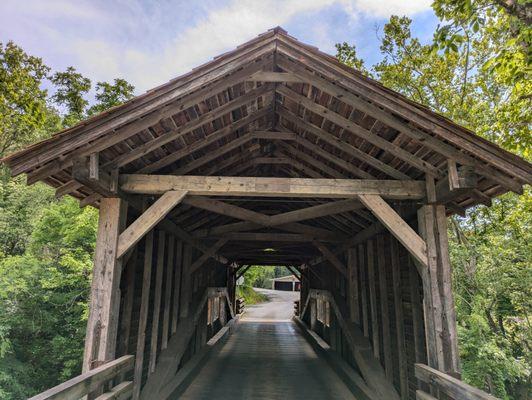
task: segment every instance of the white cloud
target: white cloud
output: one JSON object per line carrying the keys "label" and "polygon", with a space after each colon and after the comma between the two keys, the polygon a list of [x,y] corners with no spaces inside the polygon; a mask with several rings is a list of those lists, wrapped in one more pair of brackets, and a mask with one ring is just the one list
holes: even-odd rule
{"label": "white cloud", "polygon": [[[309,13],[326,12],[334,5],[355,20],[360,13],[383,19],[392,14],[412,14],[430,8],[430,0],[304,0],[230,0],[221,6],[212,0],[193,5],[168,0],[146,3],[141,0],[91,0],[80,1],[54,0],[27,0],[22,7],[19,0],[3,0],[0,4],[0,32],[1,36],[12,35],[29,51],[45,57],[45,63],[52,57],[61,68],[67,65],[74,65],[84,74],[95,80],[111,80],[115,77],[122,77],[133,83],[139,92],[149,89],[185,72],[217,55],[234,47],[277,25],[284,26]],[[307,30],[319,39],[314,44],[323,48],[330,39],[329,31],[339,27],[329,27],[318,18]],[[185,17],[188,13],[191,17],[188,22]]]}

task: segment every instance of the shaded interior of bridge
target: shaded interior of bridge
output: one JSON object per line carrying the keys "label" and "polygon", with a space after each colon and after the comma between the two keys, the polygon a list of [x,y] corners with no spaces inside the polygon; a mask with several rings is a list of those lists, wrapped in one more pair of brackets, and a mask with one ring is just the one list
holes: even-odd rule
{"label": "shaded interior of bridge", "polygon": [[320,357],[302,335],[299,328],[291,320],[293,313],[293,301],[300,298],[298,292],[278,292],[268,291],[269,302],[255,306],[248,307],[236,330],[222,347],[214,352],[198,372],[196,377],[184,391],[174,394],[174,399],[198,400],[217,399],[306,399],[310,400],[333,399],[355,399],[353,395],[324,359]]}

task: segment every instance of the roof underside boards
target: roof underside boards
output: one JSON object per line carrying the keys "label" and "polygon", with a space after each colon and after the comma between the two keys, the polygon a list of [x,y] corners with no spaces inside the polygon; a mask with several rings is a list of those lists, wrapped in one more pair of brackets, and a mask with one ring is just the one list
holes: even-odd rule
{"label": "roof underside boards", "polygon": [[[476,177],[475,186],[450,198],[447,205],[454,212],[481,203],[489,203],[491,198],[507,191],[521,192],[523,185],[532,183],[532,166],[525,161],[340,63],[334,58],[296,40],[280,28],[275,28],[198,68],[124,104],[107,111],[3,159],[15,175],[27,173],[29,183],[42,181],[56,188],[58,195],[71,194],[85,204],[97,205],[100,195],[72,178],[72,166],[77,159],[97,153],[99,166],[107,173],[242,176],[369,179],[386,180],[423,180],[427,175],[446,184],[449,163],[472,171]],[[376,220],[363,208],[311,219],[285,227],[240,226],[229,226],[247,222],[182,203],[169,215],[174,222],[192,235],[208,240],[230,233],[237,241],[224,245],[224,255],[238,254],[242,262],[251,262],[258,250],[263,252],[261,260],[266,263],[299,263],[320,253],[313,245],[301,243],[312,229],[320,234],[322,240],[334,243],[339,237],[352,236],[374,224]],[[241,197],[223,200],[228,204],[270,215],[278,214],[334,201],[322,199]],[[264,253],[275,234],[278,251]],[[224,226],[218,232],[208,233],[211,228]],[[255,240],[244,241],[243,231]]]}

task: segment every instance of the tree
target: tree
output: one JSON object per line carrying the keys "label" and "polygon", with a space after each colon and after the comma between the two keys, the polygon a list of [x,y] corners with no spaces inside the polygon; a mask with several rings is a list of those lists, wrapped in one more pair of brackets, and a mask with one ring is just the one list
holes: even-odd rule
{"label": "tree", "polygon": [[[531,193],[528,189],[523,196],[508,194],[496,200],[491,208],[480,206],[469,210],[466,218],[452,217],[450,248],[454,273],[453,281],[457,310],[459,340],[464,380],[504,399],[526,399],[531,384],[530,375],[532,369],[531,344],[532,331],[529,320],[532,312],[530,289],[532,285],[531,210]],[[506,68],[492,69],[492,60],[503,54],[507,45],[506,36],[497,36],[500,30],[508,29],[509,19],[505,14],[497,14],[481,28],[470,24],[460,24],[461,33],[445,46],[440,47],[441,36],[437,34],[432,43],[423,43],[410,32],[411,19],[393,15],[383,29],[380,48],[383,59],[369,70],[381,83],[430,108],[454,120],[506,148],[530,159],[531,137],[529,128],[531,112],[530,84],[521,72]],[[442,17],[450,10],[465,2],[435,1],[436,12]],[[445,13],[437,7],[446,4]]]}
{"label": "tree", "polygon": [[337,53],[337,58],[343,63],[359,71],[367,74],[368,72],[364,65],[364,61],[357,56],[356,49],[356,45],[350,45],[346,42],[341,43],[336,43],[335,46]]}
{"label": "tree", "polygon": [[97,103],[88,110],[88,116],[97,114],[110,108],[123,103],[133,97],[134,90],[134,86],[123,79],[118,78],[114,80],[114,85],[106,82],[97,82],[96,89],[97,92],[96,97]]}
{"label": "tree", "polygon": [[47,91],[40,88],[50,69],[39,58],[30,56],[12,42],[8,42],[5,46],[0,42],[0,158],[11,152],[45,137],[49,127],[57,127],[58,119],[54,116],[47,103]]}
{"label": "tree", "polygon": [[66,108],[63,124],[66,126],[70,126],[82,120],[86,115],[86,109],[89,103],[85,97],[91,88],[91,81],[77,72],[74,67],[68,67],[66,71],[62,72],[57,72],[50,77],[51,82],[56,86],[56,91],[52,98],[57,104]]}

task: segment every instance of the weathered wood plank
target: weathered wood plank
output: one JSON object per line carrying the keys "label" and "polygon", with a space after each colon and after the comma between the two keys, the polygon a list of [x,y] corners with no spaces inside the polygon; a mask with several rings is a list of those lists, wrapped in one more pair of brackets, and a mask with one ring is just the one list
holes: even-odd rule
{"label": "weathered wood plank", "polygon": [[165,349],[168,343],[170,322],[170,313],[172,306],[172,287],[174,282],[173,275],[175,268],[174,258],[175,248],[175,239],[171,234],[166,242],[168,243],[167,250],[167,258],[165,270],[165,287],[164,300],[163,321],[162,328],[161,349]]}
{"label": "weathered wood plank", "polygon": [[349,284],[349,303],[350,317],[351,321],[356,323],[356,324],[360,325],[360,313],[359,290],[359,278],[358,280],[359,261],[357,258],[357,253],[355,248],[347,249],[348,280]]}
{"label": "weathered wood plank", "polygon": [[396,350],[398,362],[400,391],[402,400],[408,400],[408,363],[406,349],[405,334],[402,291],[401,270],[401,266],[399,262],[399,247],[397,241],[392,238],[390,242],[390,266],[392,270],[393,301],[394,305],[395,327],[397,346]]}
{"label": "weathered wood plank", "polygon": [[174,274],[174,287],[173,300],[172,321],[171,334],[174,335],[177,330],[177,328],[180,312],[181,284],[183,265],[183,242],[177,239],[176,244],[176,254],[175,258],[176,262]]}
{"label": "weathered wood plank", "polygon": [[420,199],[425,197],[425,183],[421,181],[371,180],[337,179],[280,178],[250,177],[196,176],[145,175],[135,174],[137,175],[120,175],[120,188],[126,193],[151,194],[161,194],[171,190],[186,191],[191,195],[228,196],[306,197],[339,198],[355,197],[359,195],[378,195],[386,198],[401,199]]}
{"label": "weathered wood plank", "polygon": [[75,377],[61,384],[42,393],[30,398],[29,400],[54,400],[77,399],[97,389],[108,380],[124,372],[129,370],[133,367],[134,359],[134,355],[127,355],[109,362],[81,375]]}
{"label": "weathered wood plank", "polygon": [[468,400],[497,400],[497,398],[483,391],[465,383],[449,375],[423,364],[415,364],[415,369],[416,377],[439,388],[442,391],[453,399]]}
{"label": "weathered wood plank", "polygon": [[347,270],[343,263],[337,258],[335,254],[330,251],[324,244],[314,240],[312,243],[325,257],[342,275],[343,277],[347,277]]}
{"label": "weathered wood plank", "polygon": [[132,394],[133,388],[133,381],[125,381],[113,387],[110,391],[99,396],[94,400],[125,400],[130,398]]}
{"label": "weathered wood plank", "polygon": [[380,336],[378,320],[378,308],[376,294],[375,260],[374,251],[374,240],[368,240],[366,245],[367,255],[367,263],[368,281],[370,304],[371,326],[373,354],[376,359],[380,360]]}
{"label": "weathered wood plank", "polygon": [[158,233],[157,248],[156,275],[154,291],[154,299],[152,317],[151,338],[150,342],[149,373],[150,374],[154,372],[157,359],[158,340],[160,325],[160,314],[162,295],[162,286],[164,273],[165,255],[165,241],[166,239],[165,232],[161,230]]}
{"label": "weathered wood plank", "polygon": [[388,292],[387,277],[386,253],[388,249],[386,247],[385,238],[383,234],[377,236],[376,242],[377,246],[377,259],[379,293],[382,328],[382,346],[384,357],[384,363],[387,380],[393,383],[393,372],[392,345],[390,327]]}
{"label": "weathered wood plank", "polygon": [[369,323],[367,297],[368,286],[367,273],[367,265],[365,257],[365,251],[366,247],[364,243],[360,243],[358,246],[358,263],[360,271],[360,282],[361,296],[362,318],[362,323],[363,333],[364,337],[369,338]]}
{"label": "weathered wood plank", "polygon": [[144,359],[144,353],[146,338],[146,331],[149,308],[150,291],[153,251],[153,230],[150,230],[145,237],[144,256],[144,262],[143,279],[139,320],[137,339],[136,355],[134,373],[134,386],[132,399],[137,400],[139,399],[142,380],[142,376]]}
{"label": "weathered wood plank", "polygon": [[373,213],[403,245],[423,266],[428,267],[426,242],[398,215],[396,211],[387,204],[380,196],[372,195],[359,195],[358,197],[364,205],[373,212]]}
{"label": "weathered wood plank", "polygon": [[145,235],[150,230],[158,223],[178,204],[183,200],[187,193],[186,191],[172,191],[172,190],[165,193],[151,205],[148,209],[119,235],[117,257],[121,257]]}
{"label": "weathered wood plank", "polygon": [[90,312],[86,330],[85,349],[82,368],[85,373],[94,367],[93,362],[112,360],[115,356],[118,326],[118,318],[120,302],[118,298],[122,267],[122,261],[117,258],[117,244],[119,235],[125,224],[127,212],[127,203],[118,198],[106,198],[101,201],[94,262],[90,301]]}

